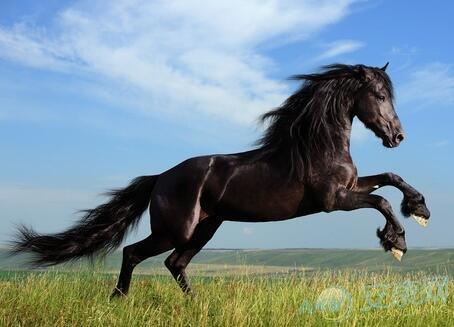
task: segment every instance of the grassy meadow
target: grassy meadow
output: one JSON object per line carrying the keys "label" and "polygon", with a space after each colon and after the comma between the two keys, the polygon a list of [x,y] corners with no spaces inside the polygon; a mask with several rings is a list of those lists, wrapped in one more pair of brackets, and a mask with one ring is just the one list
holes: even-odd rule
{"label": "grassy meadow", "polygon": [[454,307],[453,296],[454,250],[410,250],[401,264],[395,263],[389,254],[374,250],[297,250],[249,250],[202,251],[189,270],[194,294],[184,296],[176,284],[162,268],[162,257],[149,260],[139,267],[134,276],[130,293],[126,298],[110,300],[109,295],[115,283],[120,256],[117,252],[93,266],[82,264],[63,266],[45,271],[32,271],[20,270],[20,259],[0,259],[0,326],[332,326],[454,326]]}

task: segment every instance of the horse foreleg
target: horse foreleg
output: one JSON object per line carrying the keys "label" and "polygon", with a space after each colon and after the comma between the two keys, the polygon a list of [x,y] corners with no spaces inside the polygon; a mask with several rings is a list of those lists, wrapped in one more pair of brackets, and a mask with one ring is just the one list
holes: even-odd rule
{"label": "horse foreleg", "polygon": [[404,181],[401,177],[393,173],[383,173],[383,174],[361,177],[359,177],[354,191],[362,193],[370,193],[379,188],[386,186],[393,186],[399,189],[403,193],[404,197],[401,204],[401,211],[405,217],[412,216],[421,226],[426,226],[431,213],[426,206],[424,196],[410,185]]}
{"label": "horse foreleg", "polygon": [[336,210],[349,211],[364,208],[373,208],[379,211],[385,218],[387,222],[383,231],[377,230],[377,235],[379,238],[381,244],[386,251],[392,251],[394,256],[399,260],[406,251],[405,232],[403,227],[396,217],[389,202],[384,198],[378,195],[354,192],[343,187],[334,191],[330,194],[327,194],[324,211],[330,212]]}
{"label": "horse foreleg", "polygon": [[191,260],[203,247],[212,237],[222,222],[222,219],[215,217],[207,217],[198,224],[195,229],[194,232],[188,242],[177,247],[165,261],[165,264],[181,288],[184,293],[189,293],[191,290],[185,270]]}

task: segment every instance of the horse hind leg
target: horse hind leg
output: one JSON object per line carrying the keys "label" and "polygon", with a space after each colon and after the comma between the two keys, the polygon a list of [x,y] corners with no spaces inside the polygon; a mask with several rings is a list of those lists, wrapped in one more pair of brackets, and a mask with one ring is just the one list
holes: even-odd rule
{"label": "horse hind leg", "polygon": [[165,260],[165,264],[184,293],[190,293],[191,289],[185,270],[191,260],[205,245],[212,237],[221,224],[223,220],[216,217],[207,217],[196,226],[194,232],[188,241],[180,246],[176,247],[169,257]]}
{"label": "horse hind leg", "polygon": [[188,265],[180,261],[178,265],[177,262],[179,258],[185,251],[183,247],[174,250],[169,257],[165,260],[165,264],[168,269],[184,293],[190,293],[191,289],[189,283],[185,270],[185,267]]}
{"label": "horse hind leg", "polygon": [[117,284],[111,296],[112,297],[116,297],[126,295],[128,292],[131,280],[133,270],[139,263],[150,257],[158,255],[173,248],[172,243],[169,238],[159,237],[151,235],[146,238],[134,244],[124,247],[123,254],[122,264]]}

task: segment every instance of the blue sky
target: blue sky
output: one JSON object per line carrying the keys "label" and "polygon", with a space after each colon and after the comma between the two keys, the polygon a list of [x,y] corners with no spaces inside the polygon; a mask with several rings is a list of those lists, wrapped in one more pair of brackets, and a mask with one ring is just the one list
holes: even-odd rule
{"label": "blue sky", "polygon": [[[109,188],[123,186],[134,176],[159,173],[189,157],[203,154],[236,152],[249,149],[262,130],[255,122],[258,115],[280,104],[298,85],[285,79],[292,74],[312,72],[322,65],[337,62],[380,66],[389,61],[389,73],[396,87],[396,108],[408,137],[398,149],[388,149],[359,123],[355,125],[351,150],[361,176],[393,170],[425,194],[433,218],[425,230],[412,221],[405,220],[408,247],[452,247],[454,193],[453,154],[454,82],[452,1],[438,1],[436,6],[424,1],[258,1],[220,0],[211,2],[192,0],[178,2],[162,1],[11,1],[0,1],[0,242],[8,240],[16,223],[27,223],[41,232],[57,232],[77,219],[76,211],[97,205],[105,199],[99,194]],[[375,228],[385,225],[382,216],[373,210],[364,209],[347,213],[319,214],[284,222],[255,224],[225,223],[207,246],[262,248],[298,247],[378,247]],[[401,196],[396,189],[387,188],[378,192],[388,197],[398,213]],[[149,235],[149,217],[145,215],[138,231],[129,241]]]}

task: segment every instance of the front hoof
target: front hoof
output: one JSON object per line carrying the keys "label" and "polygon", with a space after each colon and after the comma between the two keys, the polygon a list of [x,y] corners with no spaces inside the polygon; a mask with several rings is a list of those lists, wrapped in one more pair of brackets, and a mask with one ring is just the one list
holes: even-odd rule
{"label": "front hoof", "polygon": [[392,247],[391,250],[391,252],[394,258],[398,260],[400,262],[401,262],[403,254],[404,254],[403,251],[398,249],[394,247]]}
{"label": "front hoof", "polygon": [[426,228],[428,224],[428,220],[430,216],[430,212],[426,206],[424,197],[419,193],[412,197],[404,197],[404,198],[401,204],[401,211],[403,215],[407,217],[411,216],[418,224]]}
{"label": "front hoof", "polygon": [[428,218],[412,213],[411,216],[418,224],[424,227],[427,227],[429,221]]}
{"label": "front hoof", "polygon": [[394,258],[400,262],[407,248],[405,238],[405,232],[396,233],[392,227],[388,222],[383,230],[377,229],[377,236],[380,240],[380,244],[385,251],[390,251]]}

